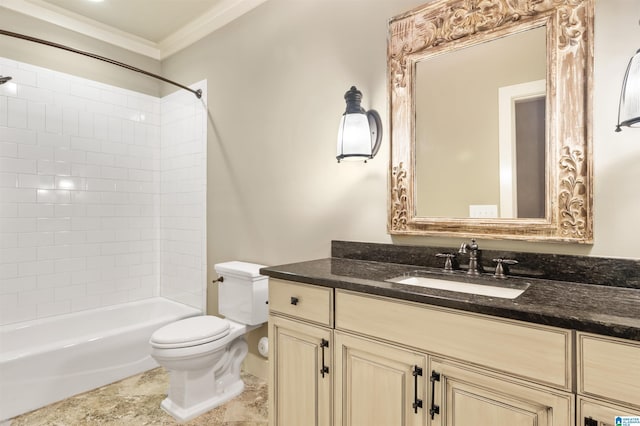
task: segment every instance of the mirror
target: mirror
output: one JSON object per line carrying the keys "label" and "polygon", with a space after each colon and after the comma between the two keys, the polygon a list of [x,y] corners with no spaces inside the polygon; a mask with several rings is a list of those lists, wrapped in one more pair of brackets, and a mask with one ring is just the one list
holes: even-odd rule
{"label": "mirror", "polygon": [[436,0],[392,19],[389,24],[388,66],[391,115],[391,188],[388,229],[391,234],[447,235],[534,240],[551,240],[586,243],[592,242],[592,178],[590,129],[593,22],[593,0],[521,0],[517,2],[502,0]]}

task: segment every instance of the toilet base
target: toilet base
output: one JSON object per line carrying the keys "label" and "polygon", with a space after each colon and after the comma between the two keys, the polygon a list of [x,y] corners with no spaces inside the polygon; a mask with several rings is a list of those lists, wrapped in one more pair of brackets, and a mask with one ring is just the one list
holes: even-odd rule
{"label": "toilet base", "polygon": [[225,403],[239,395],[244,391],[244,383],[240,378],[236,381],[226,386],[224,392],[192,406],[185,408],[177,404],[168,397],[163,400],[161,404],[161,408],[170,415],[180,422],[186,422]]}

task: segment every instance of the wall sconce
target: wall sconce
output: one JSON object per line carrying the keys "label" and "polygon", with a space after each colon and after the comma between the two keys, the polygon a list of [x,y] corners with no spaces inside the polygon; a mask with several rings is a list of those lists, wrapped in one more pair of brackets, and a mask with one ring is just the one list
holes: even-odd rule
{"label": "wall sconce", "polygon": [[364,159],[364,162],[374,157],[377,153],[379,149],[382,137],[382,124],[379,114],[374,110],[365,111],[361,106],[362,94],[354,85],[350,90],[345,93],[344,98],[346,102],[346,110],[341,119],[338,136],[337,145],[337,157],[338,162],[345,160],[359,160]]}
{"label": "wall sconce", "polygon": [[638,50],[629,62],[624,78],[619,102],[618,121],[615,132],[621,132],[621,126],[640,128],[640,50]]}

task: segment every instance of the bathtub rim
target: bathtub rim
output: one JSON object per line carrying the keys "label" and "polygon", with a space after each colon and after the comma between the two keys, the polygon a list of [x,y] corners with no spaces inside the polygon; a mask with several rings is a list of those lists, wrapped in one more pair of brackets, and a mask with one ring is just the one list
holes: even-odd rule
{"label": "bathtub rim", "polygon": [[[37,353],[60,347],[72,347],[87,341],[97,341],[114,335],[157,323],[162,323],[163,315],[128,325],[64,339],[41,345],[31,345],[25,348],[3,352],[0,338],[0,365]],[[55,320],[65,320],[83,316],[90,312],[105,312],[114,311],[126,307],[132,307],[156,302],[165,303],[184,309],[184,313],[180,315],[181,318],[206,314],[202,310],[161,296],[145,299],[83,310],[65,314],[52,316],[8,324],[0,325],[0,336],[5,332],[29,328]],[[176,315],[165,315],[172,318]]]}

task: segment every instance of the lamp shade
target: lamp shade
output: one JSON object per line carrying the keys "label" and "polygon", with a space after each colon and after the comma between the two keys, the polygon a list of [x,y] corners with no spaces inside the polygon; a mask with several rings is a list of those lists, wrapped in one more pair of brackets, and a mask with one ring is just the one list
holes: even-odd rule
{"label": "lamp shade", "polygon": [[620,97],[618,117],[618,123],[616,127],[617,132],[621,131],[621,126],[640,128],[640,50],[638,50],[629,62],[625,74]]}
{"label": "lamp shade", "polygon": [[346,110],[341,119],[339,128],[337,144],[337,157],[338,162],[345,160],[363,160],[372,159],[377,153],[381,142],[382,132],[381,120],[379,115],[375,110],[365,111],[361,106],[362,93],[353,85],[350,90],[346,92],[344,97],[347,105]]}

